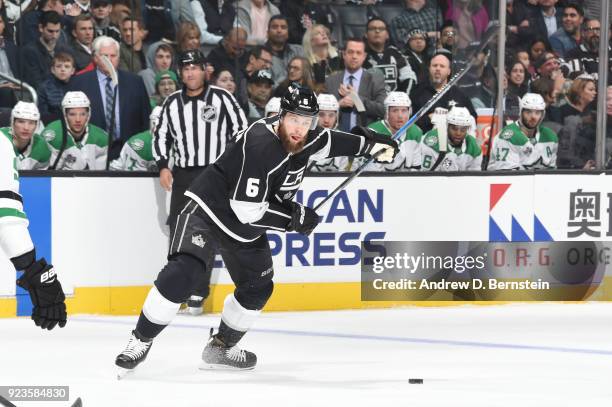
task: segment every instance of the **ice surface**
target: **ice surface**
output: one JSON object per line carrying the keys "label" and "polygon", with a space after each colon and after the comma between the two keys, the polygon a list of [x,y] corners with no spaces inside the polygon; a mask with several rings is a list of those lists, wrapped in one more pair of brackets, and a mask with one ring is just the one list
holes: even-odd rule
{"label": "ice surface", "polygon": [[[99,406],[207,406],[271,407],[318,406],[522,406],[612,406],[612,304],[590,303],[585,304],[519,304],[499,306],[475,306],[291,313],[264,313],[240,344],[258,355],[259,362],[256,370],[247,372],[199,371],[198,365],[209,327],[218,325],[218,315],[195,317],[180,315],[156,340],[146,361],[133,374],[117,382],[114,359],[127,343],[136,317],[73,316],[65,329],[43,332],[27,319],[0,319],[0,385],[69,385],[71,401],[81,396],[84,407]],[[68,402],[40,403],[20,403],[17,407],[42,405],[69,406]],[[408,384],[408,378],[424,378],[424,384]]]}

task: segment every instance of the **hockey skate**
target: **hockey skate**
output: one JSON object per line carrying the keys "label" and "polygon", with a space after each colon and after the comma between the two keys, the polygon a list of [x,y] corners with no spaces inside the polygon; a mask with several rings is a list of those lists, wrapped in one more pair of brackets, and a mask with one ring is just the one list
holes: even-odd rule
{"label": "hockey skate", "polygon": [[133,371],[139,364],[145,360],[152,344],[152,340],[147,340],[147,338],[141,337],[136,330],[133,330],[129,341],[126,347],[117,357],[115,363],[119,367],[118,376],[119,381],[129,373]]}
{"label": "hockey skate", "polygon": [[213,334],[213,329],[211,328],[210,333],[210,337],[203,351],[202,356],[203,363],[199,366],[201,370],[249,370],[254,369],[258,359],[254,353],[238,348],[237,346],[229,347],[225,344]]}

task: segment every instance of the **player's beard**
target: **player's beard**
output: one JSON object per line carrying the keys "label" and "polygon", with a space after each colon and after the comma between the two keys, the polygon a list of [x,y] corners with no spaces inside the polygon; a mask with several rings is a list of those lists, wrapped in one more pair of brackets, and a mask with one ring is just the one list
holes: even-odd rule
{"label": "player's beard", "polygon": [[303,148],[305,144],[307,137],[303,137],[299,142],[294,142],[291,138],[287,133],[284,127],[281,124],[278,131],[280,139],[285,150],[290,153],[295,154],[299,153]]}

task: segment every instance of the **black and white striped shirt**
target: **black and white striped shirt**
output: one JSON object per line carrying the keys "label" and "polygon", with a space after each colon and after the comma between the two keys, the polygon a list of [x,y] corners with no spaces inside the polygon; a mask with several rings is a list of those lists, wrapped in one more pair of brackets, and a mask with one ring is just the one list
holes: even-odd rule
{"label": "black and white striped shirt", "polygon": [[214,162],[225,149],[226,144],[234,134],[247,128],[248,124],[245,114],[233,96],[227,91],[221,88],[209,85],[202,94],[193,97],[187,96],[185,90],[178,91],[168,96],[163,105],[159,121],[153,133],[153,155],[159,169],[167,168],[170,157],[174,157],[174,165],[183,168],[190,167],[205,166]]}

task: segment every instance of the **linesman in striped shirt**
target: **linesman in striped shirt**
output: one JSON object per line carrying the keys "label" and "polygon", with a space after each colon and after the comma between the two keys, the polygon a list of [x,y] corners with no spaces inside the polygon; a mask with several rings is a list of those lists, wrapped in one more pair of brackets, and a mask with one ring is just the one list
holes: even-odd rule
{"label": "linesman in striped shirt", "polygon": [[[189,50],[179,55],[179,71],[184,88],[168,96],[163,105],[159,121],[153,132],[153,154],[160,172],[160,184],[166,191],[172,191],[168,223],[172,231],[177,216],[188,200],[183,194],[191,183],[204,168],[215,161],[223,152],[227,143],[235,133],[247,128],[248,123],[245,115],[238,103],[228,91],[208,84],[205,79],[206,71],[206,61],[200,50]],[[199,275],[192,296],[188,302],[188,306],[192,312],[197,313],[209,292],[209,284],[213,261],[209,261],[203,274]],[[171,157],[174,163],[172,170],[168,169]]]}

